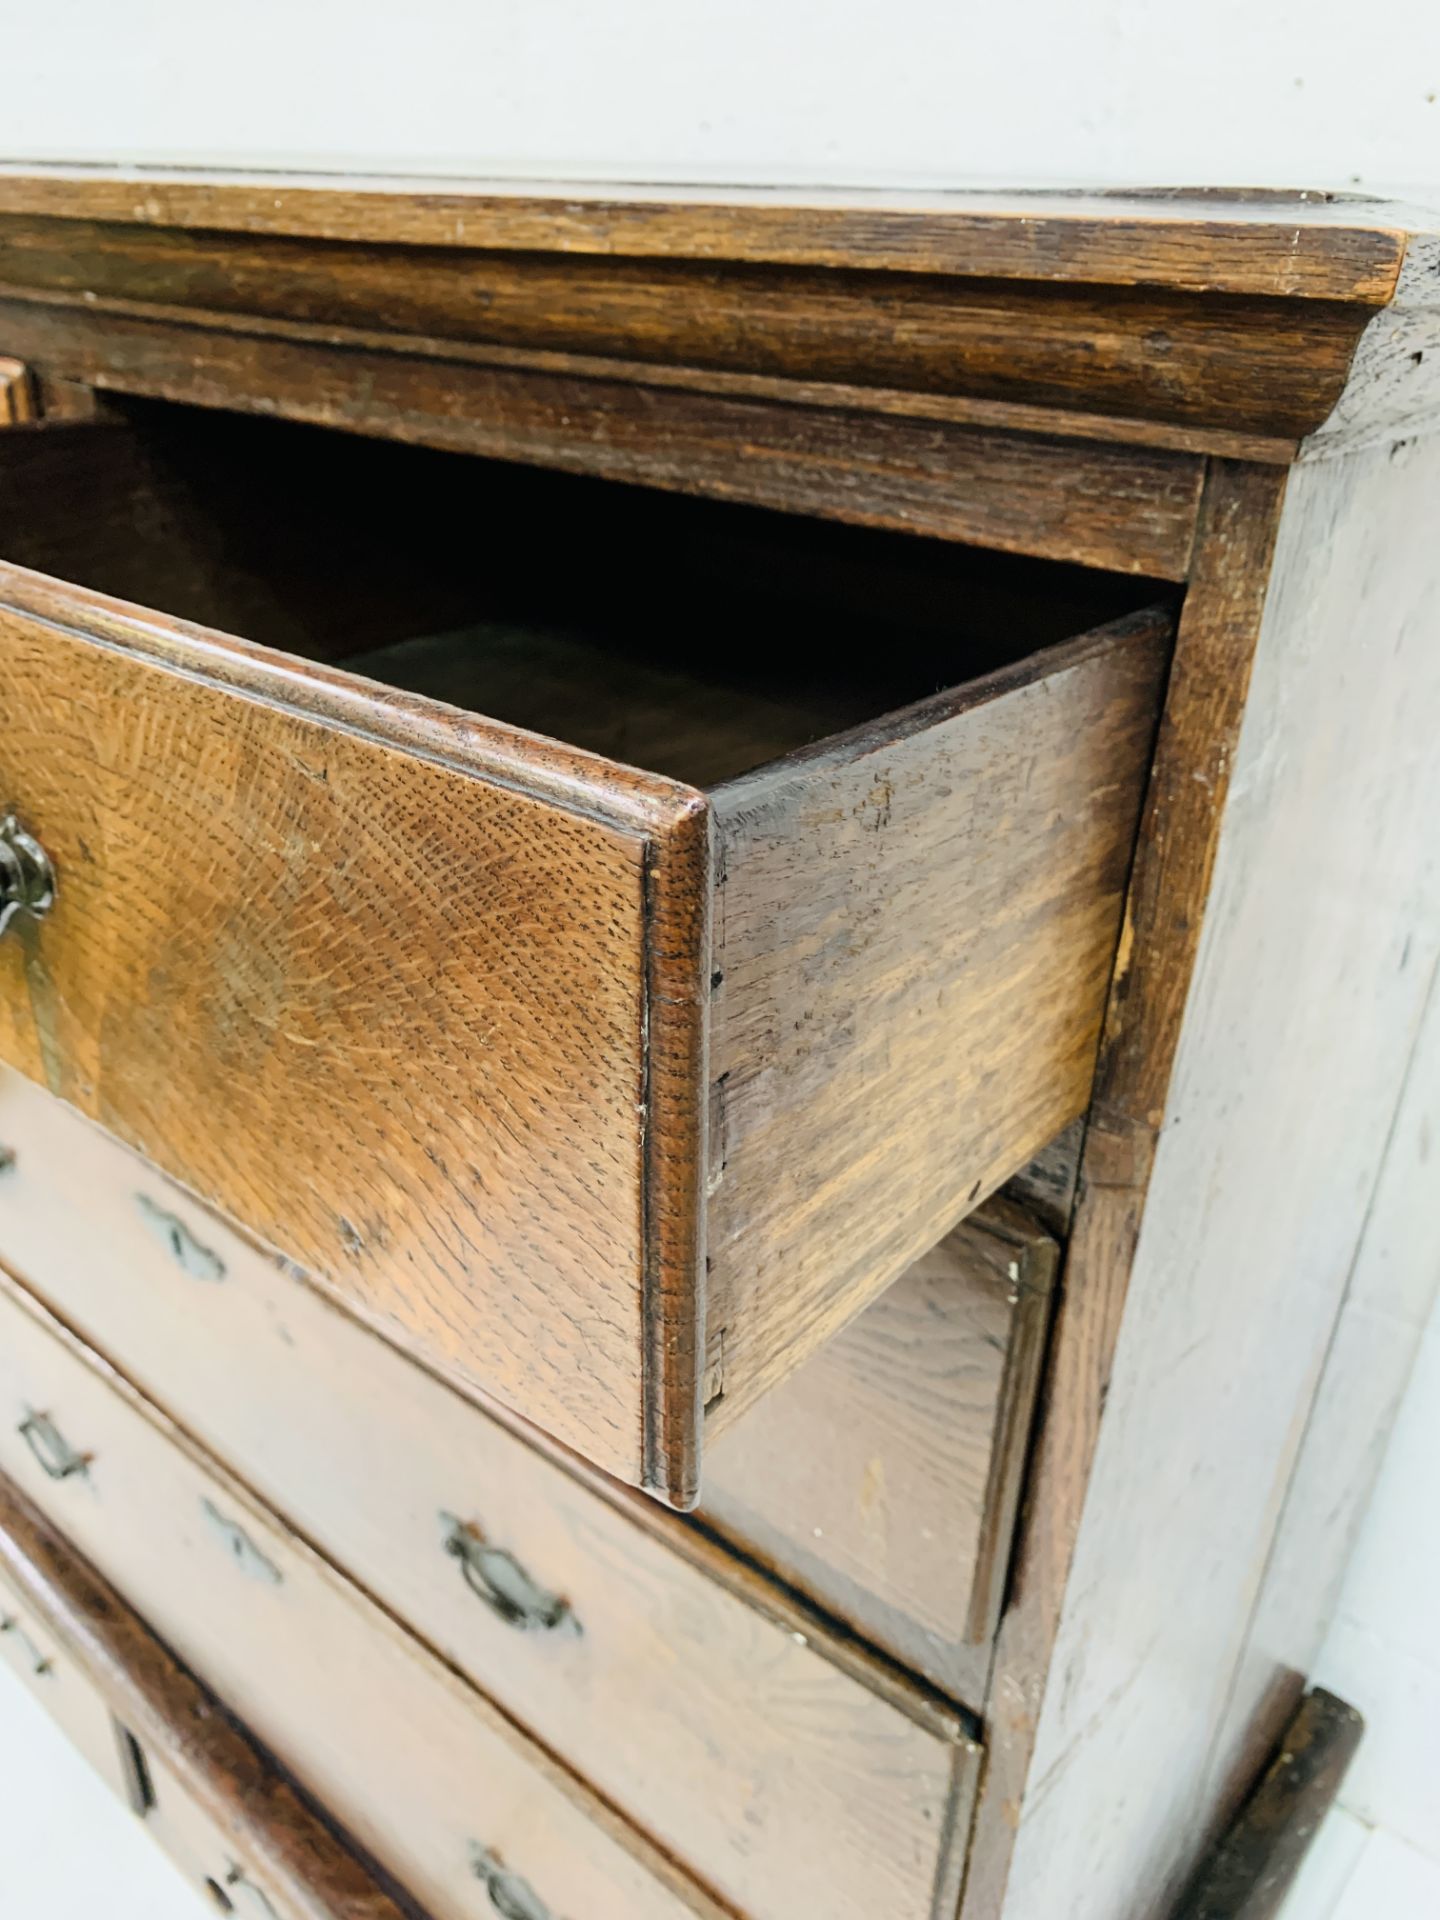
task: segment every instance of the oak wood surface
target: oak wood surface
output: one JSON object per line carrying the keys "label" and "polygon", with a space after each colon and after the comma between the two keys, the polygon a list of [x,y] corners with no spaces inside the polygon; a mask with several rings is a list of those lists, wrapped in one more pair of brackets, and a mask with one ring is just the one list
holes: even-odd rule
{"label": "oak wood surface", "polygon": [[[1040,1718],[1028,1792],[1017,1793],[1019,1838],[1009,1897],[1017,1913],[1065,1899],[1078,1920],[1134,1912],[1139,1883],[1155,1901],[1178,1894],[1213,1823],[1232,1809],[1244,1762],[1278,1734],[1299,1690],[1305,1631],[1288,1647],[1257,1631],[1286,1496],[1314,1407],[1440,953],[1434,849],[1424,824],[1436,809],[1435,547],[1424,531],[1440,443],[1425,437],[1298,465],[1286,491],[1272,573],[1253,547],[1266,520],[1252,496],[1245,536],[1212,547],[1234,595],[1248,571],[1251,614],[1228,628],[1232,644],[1256,648],[1244,728],[1228,753],[1229,791],[1209,836],[1214,863],[1199,959],[1188,990],[1143,960],[1141,921],[1118,1007],[1129,1025],[1130,1086],[1149,1089],[1143,1108],[1111,1117],[1103,1061],[1065,1307],[1089,1290],[1092,1337],[1116,1255],[1091,1237],[1105,1219],[1130,1280],[1119,1341],[1095,1340],[1090,1386],[1072,1400],[1075,1324],[1059,1323],[1060,1377],[1042,1442],[1031,1541],[1070,1541],[1051,1474],[1076,1460],[1086,1419],[1099,1429],[1048,1678],[1028,1698],[1007,1694],[1005,1629],[995,1699]],[[1121,1204],[1138,1177],[1149,1186],[1138,1246]],[[1180,1020],[1172,1073],[1142,1039]],[[1019,1621],[1046,1565],[1021,1553]],[[1188,683],[1186,621],[1203,617],[1192,590],[1177,647],[1177,688]],[[1165,844],[1172,864],[1184,841],[1173,816]],[[1137,875],[1154,859],[1143,833]]]}
{"label": "oak wood surface", "polygon": [[[504,1862],[556,1916],[586,1912],[612,1920],[698,1914],[716,1920],[721,1910],[659,1851],[253,1500],[245,1491],[61,1333],[43,1324],[12,1283],[0,1275],[4,1420],[0,1425],[0,1467],[142,1615],[148,1624],[374,1859],[436,1916],[470,1920],[490,1910],[473,1863],[478,1848]],[[72,1438],[84,1432],[88,1469],[59,1481],[49,1478],[17,1434],[15,1409],[39,1402]]]}
{"label": "oak wood surface", "polygon": [[1015,1573],[1014,1599],[1001,1623],[987,1704],[992,1747],[979,1801],[961,1920],[991,1920],[1028,1896],[1006,1891],[1032,1779],[1036,1738],[1112,1370],[1168,1086],[1218,844],[1220,815],[1242,717],[1287,477],[1265,469],[1216,464],[1197,538],[1197,564],[1182,614],[1141,823],[1082,1155],[1078,1202],[1063,1268],[1046,1389]]}
{"label": "oak wood surface", "polygon": [[0,358],[0,426],[15,426],[32,422],[37,414],[33,375],[22,360],[6,356]]}
{"label": "oak wood surface", "polygon": [[64,169],[0,177],[0,334],[35,364],[42,389],[68,383],[276,413],[529,461],[1174,577],[1183,574],[1199,473],[1181,450],[1286,461],[1340,399],[1355,344],[1370,315],[1393,295],[1407,238],[1403,210],[1320,208],[1305,202],[919,196],[744,195],[551,193],[277,178],[124,176]]}
{"label": "oak wood surface", "polygon": [[1013,1204],[994,1199],[979,1209],[724,1435],[708,1455],[700,1517],[955,1698],[982,1701],[1030,1433],[1057,1256],[1056,1244]]}
{"label": "oak wood surface", "polygon": [[1088,412],[1294,437],[1317,425],[1340,392],[1358,331],[1355,308],[1341,301],[1295,302],[1284,297],[1208,300],[1183,292],[830,267],[824,271],[772,263],[555,251],[308,241],[296,237],[18,217],[0,208],[0,288],[29,302],[82,300],[93,332],[100,313],[186,315],[192,328],[323,326],[332,341],[354,333],[414,341],[466,342],[533,355],[567,353],[687,369],[1065,407],[1081,396]]}
{"label": "oak wood surface", "polygon": [[[1000,674],[940,708],[788,761],[715,793],[719,881],[714,924],[707,1316],[707,1431],[715,1437],[1085,1108],[1166,657],[1167,620],[1145,613],[1051,655],[1043,676],[1017,684]],[[1004,990],[988,989],[998,950],[1006,954]]]}
{"label": "oak wood surface", "polygon": [[[1179,1671],[1198,1680],[1184,1710],[1160,1726],[1133,1675],[1150,1669],[1153,1647],[1127,1606],[1111,1607],[1104,1577],[1092,1578],[1097,1561],[1074,1560],[1081,1501],[1095,1461],[1103,1409],[1160,1399],[1159,1382],[1135,1389],[1141,1369],[1118,1375],[1116,1338],[1140,1234],[1205,907],[1251,654],[1284,478],[1221,466],[1214,468],[1192,557],[1189,519],[1171,514],[1168,538],[1148,547],[1194,578],[1177,673],[1121,953],[1121,982],[1111,1004],[1098,1105],[1089,1130],[1076,1238],[1072,1253],[1032,1519],[1014,1610],[1004,1626],[995,1686],[996,1757],[981,1818],[979,1851],[965,1910],[970,1915],[998,1911],[1016,1823],[1021,1823],[1021,1869],[1012,1888],[1011,1905],[1018,1910],[1031,1895],[1049,1906],[1039,1889],[1048,1874],[1066,1900],[1076,1892],[1098,1913],[1107,1897],[1106,1876],[1082,1871],[1107,1820],[1086,1818],[1102,1779],[1114,1782],[1114,1820],[1149,1833],[1159,1882],[1173,1878],[1179,1851],[1192,1843],[1193,1828],[1178,1842],[1166,1824],[1175,1805],[1197,1805],[1193,1782],[1224,1766],[1227,1720],[1243,1721],[1242,1695],[1255,1699],[1250,1678],[1230,1658],[1244,1631],[1226,1639],[1261,1577],[1266,1529],[1273,1521],[1288,1460],[1285,1444],[1274,1447],[1275,1483],[1231,1465],[1245,1489],[1233,1539],[1246,1535],[1256,1555],[1213,1572],[1224,1598],[1199,1616],[1176,1610],[1160,1642],[1172,1650],[1178,1620],[1196,1626]],[[1176,202],[1029,203],[986,211],[947,200],[927,205],[844,207],[779,208],[764,196],[734,196],[737,205],[715,216],[712,195],[671,195],[669,206],[620,206],[597,195],[565,209],[525,193],[486,196],[461,189],[412,198],[390,194],[352,201],[287,182],[241,182],[155,181],[152,196],[142,183],[112,177],[16,182],[7,207],[24,221],[61,215],[156,230],[194,224],[215,229],[227,197],[237,226],[374,242],[377,228],[344,223],[382,222],[386,243],[463,245],[466,219],[474,218],[491,250],[556,247],[594,256],[616,247],[627,261],[668,253],[679,261],[710,257],[725,281],[727,264],[764,256],[792,266],[826,261],[825,271],[851,271],[870,247],[862,268],[902,279],[954,272],[954,255],[936,255],[953,244],[961,256],[959,283],[1017,276],[1026,290],[1015,311],[1031,319],[1041,309],[1025,282],[1115,283],[1195,293],[1223,323],[1222,303],[1294,298],[1292,342],[1296,361],[1310,365],[1313,377],[1292,418],[1308,407],[1313,426],[1332,410],[1350,355],[1342,340],[1348,324],[1357,337],[1368,309],[1394,296],[1408,219],[1391,210],[1301,206],[1281,196],[1238,208],[1211,200],[1176,210]],[[38,301],[21,296],[6,307],[17,327],[35,329],[41,391],[70,375],[44,357],[56,344],[62,360],[94,377],[153,383],[140,390],[160,392],[183,375],[186,334],[197,371],[183,376],[187,396],[222,405],[248,405],[272,390],[289,407],[310,401],[359,429],[422,437],[436,432],[435,381],[420,370],[445,356],[445,343],[361,340],[350,336],[336,354],[322,338],[325,320],[287,321],[263,315],[264,339],[234,332],[210,364],[200,368],[195,339],[210,328],[200,309],[132,312],[121,295],[90,323],[63,288],[50,287]],[[743,434],[747,448],[769,456],[749,463],[759,472],[783,455],[790,467],[771,496],[788,506],[820,510],[854,470],[806,443],[792,416],[806,405],[835,416],[834,435],[871,405],[864,386],[720,366],[629,364],[614,383],[683,395],[687,405],[668,413],[659,440],[628,453],[608,469],[680,485],[686,459],[695,461],[702,487],[737,485],[735,463],[707,466],[706,431]],[[501,442],[524,458],[574,460],[555,421],[587,392],[595,406],[576,415],[582,434],[607,446],[611,420],[626,409],[617,395],[597,391],[608,355],[563,349],[480,343],[481,364],[470,360],[473,342],[458,353],[469,418],[452,428],[456,445],[474,445],[477,422],[488,432],[497,408],[508,408]],[[1179,394],[1163,392],[1169,370],[1159,341],[1140,418],[1088,413],[1083,376],[1066,407],[1052,393],[1047,411],[1017,390],[1010,399],[951,392],[936,394],[876,387],[873,411],[915,425],[933,403],[951,426],[978,427],[1034,433],[1044,422],[1056,431],[1084,436],[1100,418],[1112,447],[1116,428],[1138,442],[1157,430],[1200,452],[1221,450],[1205,433],[1231,432],[1228,450],[1284,462],[1294,447],[1286,435],[1244,439],[1234,414],[1178,427],[1171,414],[1194,398],[1193,363],[1181,373]],[[991,492],[976,467],[967,468],[959,501],[949,478],[957,453],[973,441],[949,440],[918,524],[949,533],[1023,546],[1028,538],[1054,541],[1053,522],[1027,535],[1025,493]],[[1133,567],[1139,552],[1126,544],[1125,515],[1101,506],[1087,533],[1085,513],[1078,512],[1063,535],[1071,554]],[[1374,371],[1397,370],[1408,395],[1431,342],[1424,328],[1390,328]],[[1294,1342],[1290,1403],[1272,1410],[1298,1441],[1318,1365],[1307,1338]],[[1102,1642],[1112,1620],[1137,1629],[1133,1648],[1085,1662],[1072,1657],[1084,1640],[1086,1622],[1100,1622]],[[1035,1730],[1062,1611],[1069,1621],[1048,1709],[1053,1723],[1037,1766],[1032,1764]],[[1376,426],[1361,395],[1354,416],[1341,404],[1338,444],[1361,444]],[[849,509],[860,514],[912,512],[913,494],[877,498],[872,492]],[[357,402],[362,381],[380,378],[386,354],[401,346],[380,403]],[[1112,1469],[1092,1503],[1104,1535],[1117,1478]],[[1169,1485],[1161,1527],[1179,1528],[1186,1504]],[[1210,1363],[1205,1347],[1194,1358],[1181,1344],[1176,1363],[1186,1379]],[[682,461],[665,466],[665,439],[681,416],[687,433],[674,442]],[[1122,405],[1112,365],[1096,373],[1110,406]],[[1229,929],[1218,918],[1205,928],[1206,942],[1224,952]],[[1287,874],[1305,871],[1308,855],[1297,843],[1282,863]],[[1327,313],[1312,330],[1320,306],[1333,300],[1349,310],[1347,324]],[[1247,1337],[1247,1353],[1261,1351],[1264,1311]],[[786,415],[784,430],[759,432],[766,411]],[[736,412],[737,381],[766,382],[747,391],[745,412]],[[527,385],[524,407],[513,397],[536,376],[561,383],[547,390]],[[1148,1337],[1137,1306],[1128,1313],[1135,1343]],[[1092,1765],[1104,1748],[1092,1730],[1100,1728],[1117,1765]],[[699,1211],[692,1203],[675,1215],[688,1235]],[[1184,1549],[1173,1559],[1177,1578],[1195,1571]],[[1153,1286],[1134,1290],[1138,1304],[1161,1297]],[[1114,1895],[1123,1904],[1138,1883],[1133,1875]],[[1326,1280],[1310,1304],[1322,1308],[1331,1296]],[[1159,1471],[1145,1491],[1157,1499],[1166,1475]],[[1208,1705],[1202,1698],[1211,1672],[1220,1677]],[[1277,337],[1265,339],[1261,359],[1275,357]],[[1162,1749],[1176,1761],[1169,1767],[1152,1763]],[[1174,1320],[1182,1320],[1185,1296],[1178,1289]],[[872,466],[880,442],[863,442]],[[917,459],[908,451],[900,462],[913,474]],[[1277,1282],[1272,1295],[1278,1304],[1290,1297]],[[1067,292],[1056,311],[1076,312]],[[1389,414],[1381,439],[1398,431]],[[1146,1456],[1147,1441],[1133,1447],[1136,1460]],[[1420,400],[1433,408],[1432,381]],[[1268,1285],[1260,1286],[1262,1305],[1273,1299]],[[961,216],[937,227],[935,214]],[[12,350],[31,351],[17,333]],[[1063,469],[1057,460],[1048,469],[1053,481]],[[504,300],[519,298],[512,280]],[[1131,497],[1147,499],[1146,482]],[[1069,1688],[1059,1706],[1062,1674]],[[667,1333],[659,1349],[675,1350]],[[669,1324],[684,1339],[679,1317]],[[1386,375],[1386,393],[1399,389]],[[1267,404],[1261,390],[1250,401]]]}
{"label": "oak wood surface", "polygon": [[283,1920],[423,1920],[407,1897],[391,1895],[340,1841],[269,1758],[261,1751],[13,1481],[0,1475],[0,1577],[62,1651],[68,1671],[103,1709],[106,1740],[116,1754],[116,1718],[140,1739],[147,1759],[168,1790],[151,1811],[164,1828],[173,1792],[193,1803],[226,1852],[216,1856],[215,1868],[238,1863]]}
{"label": "oak wood surface", "polygon": [[[396,1353],[68,1108],[14,1073],[0,1076],[0,1140],[15,1156],[0,1184],[0,1260],[326,1555],[745,1912],[861,1912],[876,1901],[923,1916],[959,1874],[958,1834],[978,1758],[962,1717],[935,1704],[651,1504],[658,1526],[638,1525],[638,1508],[590,1490]],[[457,1557],[458,1548],[565,1609],[555,1627],[516,1628],[486,1604],[484,1578]],[[934,1518],[895,1488],[895,1526],[914,1529]],[[989,1291],[1009,1285],[997,1245]],[[822,1847],[796,1849],[797,1832],[828,1835]],[[966,1567],[948,1561],[936,1580],[958,1583]],[[958,1498],[964,1476],[952,1471],[944,1490]],[[976,1553],[961,1524],[954,1551]]]}
{"label": "oak wood surface", "polygon": [[[1307,964],[1284,981],[1254,972],[1291,1023],[1293,1059],[1307,1018],[1330,1022],[1322,1063],[1308,1082],[1296,1064],[1278,1126],[1308,1148],[1287,1170],[1261,1251],[1290,1282],[1249,1325],[1241,1357],[1259,1372],[1267,1340],[1284,1353],[1263,1369],[1271,1420],[1289,1406],[1288,1425],[1266,1436],[1277,1449],[1276,1489],[1254,1523],[1262,1536],[1245,1568],[1246,1629],[1239,1646],[1228,1647],[1222,1700],[1205,1700],[1206,1794],[1228,1808],[1292,1709],[1331,1612],[1327,1600],[1343,1572],[1346,1512],[1358,1501],[1377,1419],[1387,1424],[1405,1367],[1396,1350],[1417,1339],[1432,1285],[1434,1179],[1425,1134],[1425,1102],[1434,1103],[1433,985],[1440,962],[1440,859],[1424,823],[1440,802],[1433,734],[1440,711],[1440,564],[1429,536],[1429,504],[1440,481],[1440,441],[1433,433],[1301,465],[1293,474],[1266,618],[1273,663],[1251,696],[1258,737],[1283,744],[1287,727],[1305,727],[1312,752],[1286,800],[1322,837],[1324,890],[1286,909]],[[1248,888],[1231,872],[1228,899],[1246,902],[1245,931],[1263,922],[1253,892],[1280,869],[1280,835],[1292,822],[1261,783],[1230,831],[1248,854]],[[1357,1334],[1350,1308],[1392,1321],[1385,1341],[1358,1334],[1372,1368],[1357,1401],[1336,1390],[1358,1362],[1344,1350]],[[1257,1135],[1273,1126],[1281,1084],[1267,1085],[1259,1064],[1242,1084],[1246,1117]],[[1365,1244],[1401,1208],[1402,1259]],[[1304,647],[1307,699],[1300,700],[1282,646]],[[1302,1584],[1293,1557],[1304,1535],[1313,1549]],[[1291,1569],[1289,1591],[1271,1586],[1271,1565]],[[1194,1109],[1202,1082],[1193,1071],[1182,1088]],[[1230,1220],[1221,1214],[1212,1226],[1217,1245]],[[1272,1014],[1272,1045],[1288,1031]],[[1314,1454],[1342,1463],[1326,1475]]]}
{"label": "oak wood surface", "polygon": [[[1082,1108],[1164,649],[1166,615],[1145,614],[780,760],[714,795],[494,722],[10,567],[3,568],[6,799],[41,836],[64,876],[54,914],[1,951],[4,1053],[288,1254],[371,1321],[620,1475],[683,1505],[696,1497],[702,1392],[703,1257],[711,1264],[707,1348],[727,1352],[707,1394],[726,1421],[873,1295]],[[142,593],[153,548],[157,594],[212,617],[232,611],[322,654],[336,649],[355,582],[319,629],[324,580],[229,526],[233,488],[186,490],[166,466],[180,443],[101,424],[6,437],[16,551],[43,565]],[[921,685],[1024,651],[1095,594],[1041,570],[1033,606],[1010,628],[1017,583],[992,567],[948,626],[883,654],[875,697],[892,698],[898,660]],[[95,550],[84,554],[85,518],[55,512],[67,447],[97,512]],[[802,735],[865,710],[859,682],[803,702]],[[843,1265],[800,1238],[822,1191],[849,1238]],[[812,1000],[813,1055],[767,1037],[795,992]],[[970,1133],[942,1146],[935,1102],[964,1088]],[[382,577],[365,636],[400,616],[399,583]],[[714,1104],[725,1136],[707,1200],[702,1139]],[[895,1050],[868,1106],[854,1098],[877,1043]],[[773,1184],[766,1128],[801,1108]],[[477,696],[517,697],[493,652]],[[660,731],[704,715],[665,696]],[[603,677],[616,647],[603,638],[580,658]],[[710,845],[712,812],[724,825],[723,882]],[[461,633],[446,643],[478,666],[482,643]],[[726,922],[712,956],[708,920],[718,898]],[[443,579],[421,597],[427,610],[451,603]],[[874,801],[891,784],[898,822]],[[706,1023],[719,1063],[706,1079]]]}
{"label": "oak wood surface", "polygon": [[397,1337],[417,1340],[631,1479],[641,1472],[643,1023],[645,1019],[645,842],[543,800],[222,689],[35,619],[10,597],[0,619],[7,794],[41,835],[62,877],[53,916],[0,950],[0,1048],[8,1058],[257,1228]]}
{"label": "oak wood surface", "polygon": [[793,408],[759,396],[636,380],[611,368],[536,367],[457,356],[431,340],[332,338],[296,324],[256,331],[195,327],[164,314],[111,312],[101,333],[87,302],[55,299],[43,305],[7,298],[0,282],[0,339],[56,377],[106,394],[147,396],[211,408],[254,410],[342,430],[658,488],[1170,579],[1186,573],[1203,462],[1190,451],[1065,436],[1066,422],[1049,432],[1012,431],[1001,418],[978,424],[868,412],[849,392],[817,392]]}
{"label": "oak wood surface", "polygon": [[[1198,291],[1383,303],[1394,287],[1404,249],[1404,210],[1326,195],[1240,192],[1068,193],[664,187],[618,189],[575,183],[539,191],[520,183],[159,168],[9,165],[0,168],[0,208],[22,214],[323,238],[638,256],[672,255],[926,271],[967,270],[977,275],[1120,285],[1156,284]],[[1256,246],[1256,237],[1284,235],[1285,247]]]}

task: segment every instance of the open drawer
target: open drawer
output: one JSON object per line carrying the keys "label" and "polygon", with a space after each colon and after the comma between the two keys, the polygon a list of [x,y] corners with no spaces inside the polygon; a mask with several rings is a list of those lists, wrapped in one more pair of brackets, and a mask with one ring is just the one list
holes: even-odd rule
{"label": "open drawer", "polygon": [[115,425],[19,429],[0,438],[0,801],[13,816],[7,886],[27,899],[0,937],[0,1054],[256,1231],[391,1338],[526,1416],[613,1473],[685,1506],[697,1496],[700,1436],[735,1419],[1085,1107],[1167,652],[1169,618],[1146,585],[269,423],[134,403]]}

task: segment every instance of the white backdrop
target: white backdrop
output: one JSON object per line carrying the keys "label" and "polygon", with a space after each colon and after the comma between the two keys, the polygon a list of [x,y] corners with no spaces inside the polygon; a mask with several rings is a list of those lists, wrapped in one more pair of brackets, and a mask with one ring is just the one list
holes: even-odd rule
{"label": "white backdrop", "polygon": [[0,92],[0,155],[14,158],[193,159],[625,180],[875,183],[1148,183],[1391,188],[1440,183],[1440,3],[1422,0],[985,0],[502,0],[0,0],[5,56]]}
{"label": "white backdrop", "polygon": [[[0,0],[0,158],[325,167],[559,179],[862,185],[1177,184],[1295,186],[1440,194],[1440,0],[994,0],[710,0],[123,0]],[[1348,1792],[1352,1817],[1297,1903],[1294,1920],[1324,1920],[1345,1879],[1357,1912],[1399,1920],[1403,1904],[1355,1875],[1360,1852],[1390,1845],[1388,1871],[1440,1873],[1433,1809],[1440,1800],[1440,1502],[1440,1319],[1435,1322],[1320,1675],[1365,1708],[1373,1726]],[[94,1912],[92,1876],[112,1887],[119,1869],[95,1825],[68,1878],[36,1850],[49,1904],[15,1897],[27,1850],[15,1845],[23,1816],[0,1848],[0,1901],[53,1920]],[[10,1698],[0,1699],[0,1771],[35,1776],[36,1750],[16,1736]]]}

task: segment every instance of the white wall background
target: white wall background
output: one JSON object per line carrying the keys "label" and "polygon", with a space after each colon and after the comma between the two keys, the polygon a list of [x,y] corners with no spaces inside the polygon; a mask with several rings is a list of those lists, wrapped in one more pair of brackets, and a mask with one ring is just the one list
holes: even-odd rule
{"label": "white wall background", "polygon": [[1242,184],[1366,189],[1440,183],[1440,10],[1433,0],[1103,0],[569,0],[46,0],[43,6],[2,0],[4,72],[0,154],[25,157],[289,162],[634,181]]}
{"label": "white wall background", "polygon": [[[1440,194],[1440,0],[1214,0],[1200,8],[1159,0],[708,0],[128,0],[0,0],[0,158],[486,174],[509,178],[860,185],[1248,185]],[[1440,1913],[1440,1324],[1433,1321],[1319,1675],[1368,1714],[1368,1741],[1287,1920],[1436,1920]],[[48,1855],[23,1906],[37,1920],[98,1911],[93,1888],[140,1871],[95,1812],[90,1847],[58,1850],[12,1787],[0,1812],[0,1891],[13,1890],[26,1842]],[[46,1771],[44,1741],[0,1674],[0,1774],[80,1802],[79,1765]],[[150,1912],[185,1892],[166,1879],[155,1885]],[[1414,1149],[1440,1164],[1440,1125]],[[1402,1233],[1386,1257],[1426,1258]]]}

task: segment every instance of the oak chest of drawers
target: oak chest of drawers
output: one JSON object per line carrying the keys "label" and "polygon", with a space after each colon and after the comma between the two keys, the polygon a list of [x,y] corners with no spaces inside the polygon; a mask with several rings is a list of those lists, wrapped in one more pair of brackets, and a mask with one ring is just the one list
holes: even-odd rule
{"label": "oak chest of drawers", "polygon": [[[1347,1286],[1440,946],[1426,819],[1436,793],[1436,566],[1419,524],[1435,485],[1429,232],[1394,210],[1208,202],[532,198],[504,191],[0,172],[0,853],[0,1526],[12,1580],[69,1624],[108,1605],[236,1719],[336,1856],[299,1881],[258,1842],[245,1865],[182,1740],[150,1736],[156,1831],[208,1890],[320,1914],[371,1897],[456,1920],[732,1914],[746,1920],[1103,1920],[1165,1912],[1295,1703],[1364,1480],[1342,1465],[1399,1393],[1400,1345],[1346,1392]],[[74,1736],[108,1765],[116,1705],[75,1686]]]}

